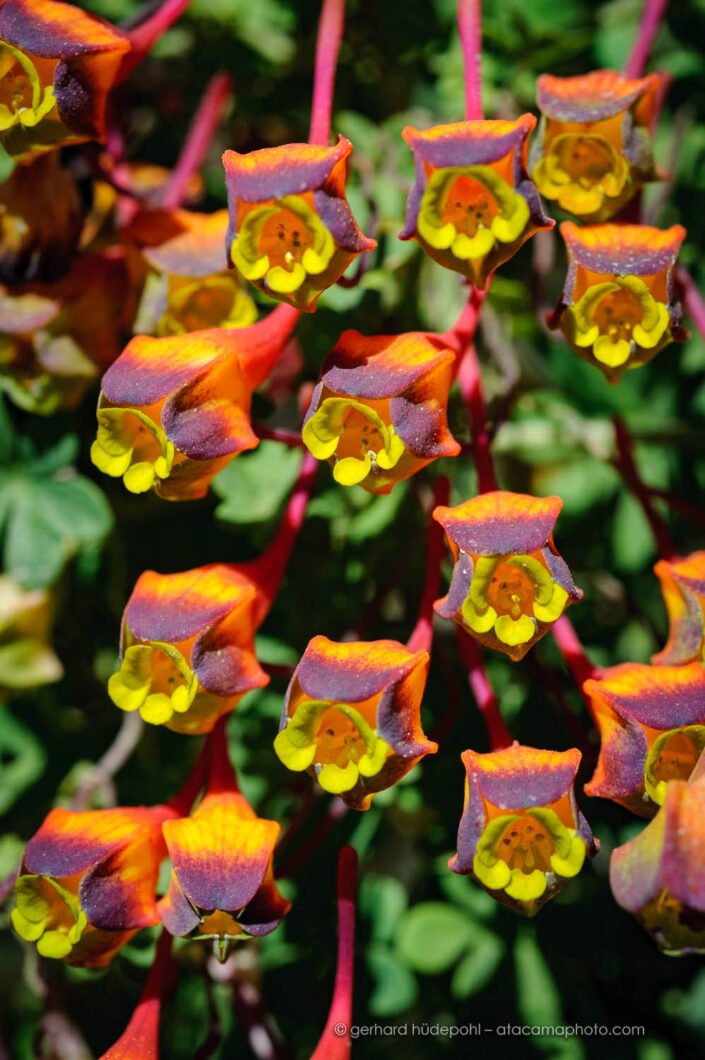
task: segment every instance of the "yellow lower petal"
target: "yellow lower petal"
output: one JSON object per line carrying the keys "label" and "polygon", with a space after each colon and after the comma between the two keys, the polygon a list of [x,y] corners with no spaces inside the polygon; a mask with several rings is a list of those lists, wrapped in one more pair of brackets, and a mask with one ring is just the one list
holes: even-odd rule
{"label": "yellow lower petal", "polygon": [[123,477],[123,481],[126,488],[135,495],[149,491],[152,487],[156,479],[156,468],[154,464],[144,461],[134,464],[128,468]]}
{"label": "yellow lower petal", "polygon": [[140,714],[143,720],[148,723],[157,725],[162,724],[170,719],[174,711],[172,703],[172,698],[164,693],[153,693],[148,695],[144,703],[140,709]]}
{"label": "yellow lower petal", "polygon": [[461,613],[464,621],[469,628],[477,633],[484,633],[489,631],[494,627],[497,620],[497,612],[489,604],[484,611],[477,609],[468,595],[463,603]]}
{"label": "yellow lower petal", "polygon": [[511,882],[504,888],[506,893],[517,901],[528,902],[540,897],[546,891],[547,885],[546,875],[537,869],[527,875],[516,868],[511,873]]}
{"label": "yellow lower petal", "polygon": [[333,470],[333,474],[336,481],[340,484],[346,486],[352,486],[361,483],[370,473],[372,466],[372,461],[369,455],[362,460],[352,457],[345,457],[335,463]]}
{"label": "yellow lower petal", "polygon": [[562,614],[568,600],[568,593],[561,585],[554,585],[553,592],[549,602],[543,605],[535,602],[533,606],[534,616],[538,621],[549,623],[555,622]]}
{"label": "yellow lower petal", "polygon": [[303,746],[296,746],[292,741],[291,735],[285,727],[276,737],[274,741],[274,749],[277,756],[284,765],[289,769],[296,772],[306,771],[312,764],[316,754],[316,744],[312,742]]}
{"label": "yellow lower petal", "polygon": [[527,615],[521,615],[519,619],[515,620],[508,615],[502,615],[497,620],[494,628],[498,639],[509,646],[515,646],[527,643],[532,639],[536,631],[535,622]]}
{"label": "yellow lower petal", "polygon": [[509,882],[511,877],[511,872],[507,863],[500,859],[496,860],[493,865],[488,866],[476,856],[473,860],[473,872],[477,879],[490,889],[497,890],[503,890]]}
{"label": "yellow lower petal", "polygon": [[479,228],[476,234],[472,238],[461,233],[455,238],[450,249],[453,255],[461,260],[472,260],[481,258],[488,254],[496,242],[495,237],[489,228]]}
{"label": "yellow lower petal", "polygon": [[359,771],[355,763],[349,762],[346,767],[342,768],[334,764],[327,764],[322,767],[318,776],[318,782],[322,788],[332,794],[339,794],[351,790],[358,781]]}
{"label": "yellow lower petal", "polygon": [[306,270],[302,264],[296,263],[290,271],[280,266],[276,266],[267,272],[265,280],[267,287],[271,290],[277,293],[291,293],[299,289],[306,279]]}
{"label": "yellow lower petal", "polygon": [[600,335],[594,344],[593,349],[593,353],[596,359],[602,363],[610,367],[617,367],[623,365],[629,358],[631,354],[631,343],[623,339],[614,342],[606,336]]}

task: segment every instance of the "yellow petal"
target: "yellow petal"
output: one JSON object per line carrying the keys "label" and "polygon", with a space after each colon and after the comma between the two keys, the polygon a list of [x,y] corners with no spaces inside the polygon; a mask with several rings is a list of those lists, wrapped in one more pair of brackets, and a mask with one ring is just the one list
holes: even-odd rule
{"label": "yellow petal", "polygon": [[529,642],[535,634],[536,628],[534,621],[528,615],[521,615],[518,620],[514,620],[508,615],[501,615],[497,620],[494,628],[498,639],[509,646],[516,646]]}
{"label": "yellow petal", "polygon": [[593,354],[598,361],[611,367],[617,367],[623,365],[629,358],[631,354],[631,343],[621,338],[616,343],[606,336],[600,335],[596,341],[593,348]]}
{"label": "yellow petal", "polygon": [[296,263],[290,271],[280,266],[273,267],[266,275],[266,285],[273,291],[277,293],[291,293],[299,289],[306,279],[306,270],[302,264]]}
{"label": "yellow petal", "polygon": [[562,613],[568,600],[568,592],[561,586],[554,584],[552,596],[546,605],[535,602],[533,608],[535,618],[539,621],[549,623],[556,621]]}
{"label": "yellow petal", "polygon": [[140,714],[143,720],[148,723],[158,725],[162,724],[170,719],[173,713],[172,698],[164,693],[153,693],[148,695],[144,703],[140,709]]}
{"label": "yellow petal", "polygon": [[125,487],[131,492],[135,494],[139,494],[149,491],[155,483],[156,477],[155,465],[145,461],[141,461],[128,468],[123,477]]}
{"label": "yellow petal", "polygon": [[526,874],[515,868],[511,873],[511,881],[504,889],[507,894],[518,901],[529,902],[539,897],[545,892],[547,885],[545,873],[535,870]]}
{"label": "yellow petal", "polygon": [[487,632],[493,628],[497,619],[497,613],[494,608],[489,605],[483,610],[478,609],[468,595],[463,603],[461,611],[463,619],[469,628],[477,633],[483,633]]}
{"label": "yellow petal", "polygon": [[488,889],[502,890],[506,887],[510,880],[511,876],[511,872],[507,863],[499,859],[493,864],[489,866],[476,856],[473,860],[473,873]]}
{"label": "yellow petal", "polygon": [[327,764],[322,767],[318,776],[318,782],[322,788],[332,794],[340,794],[353,788],[358,780],[359,773],[357,765],[350,761],[344,769],[334,764]]}
{"label": "yellow petal", "polygon": [[312,765],[316,754],[316,744],[312,742],[303,746],[297,746],[292,742],[288,727],[279,732],[274,741],[274,750],[281,762],[289,769],[296,772],[304,771]]}
{"label": "yellow petal", "polygon": [[577,875],[583,866],[586,854],[586,846],[584,840],[577,834],[573,836],[569,854],[565,857],[562,857],[557,854],[553,855],[550,860],[551,867],[556,874],[567,878],[571,878]]}
{"label": "yellow petal", "polygon": [[451,247],[452,254],[460,260],[472,260],[484,257],[492,248],[496,241],[492,231],[487,228],[479,228],[476,234],[472,238],[460,233],[455,239]]}
{"label": "yellow petal", "polygon": [[352,457],[346,457],[337,461],[333,469],[333,474],[335,479],[340,485],[351,486],[361,483],[369,475],[372,465],[371,457],[368,455],[362,460]]}

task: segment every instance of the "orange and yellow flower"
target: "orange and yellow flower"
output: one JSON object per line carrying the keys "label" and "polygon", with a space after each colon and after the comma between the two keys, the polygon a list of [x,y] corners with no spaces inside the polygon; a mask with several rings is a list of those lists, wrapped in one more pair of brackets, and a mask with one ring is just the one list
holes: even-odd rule
{"label": "orange and yellow flower", "polygon": [[609,382],[618,382],[624,370],[638,367],[650,361],[671,341],[682,341],[685,336],[681,323],[681,307],[674,293],[674,269],[679,249],[686,233],[680,224],[663,231],[646,225],[603,225],[580,228],[569,221],[560,226],[568,254],[568,272],[561,300],[549,320],[550,327],[559,327],[574,350],[601,370]]}
{"label": "orange and yellow flower", "polygon": [[150,570],[140,576],[124,611],[121,668],[108,681],[108,694],[117,707],[127,712],[138,711],[146,722],[190,734],[210,732],[219,718],[231,711],[246,692],[265,685],[269,681],[256,659],[253,639],[259,616],[257,586],[234,567],[215,564],[176,574],[162,575]]}
{"label": "orange and yellow flower", "polygon": [[236,329],[215,328],[158,338],[136,336],[104,376],[98,411],[98,433],[90,453],[93,463],[106,474],[122,479],[129,492],[140,493],[150,490],[171,501],[204,497],[215,474],[241,452],[257,447],[259,441],[250,423],[250,408],[253,391],[264,381],[292,332],[298,314],[287,307],[282,307],[251,327]]}
{"label": "orange and yellow flower", "polygon": [[586,794],[611,799],[640,816],[651,817],[665,801],[667,787],[673,780],[686,780],[691,774],[705,745],[705,670],[698,662],[682,666],[654,666],[626,663],[604,670],[599,677],[585,682],[584,691],[590,700],[601,738],[600,752],[594,775],[585,788]]}
{"label": "orange and yellow flower", "polygon": [[279,732],[274,744],[276,754],[287,768],[296,772],[309,771],[324,790],[339,796],[351,809],[368,810],[374,794],[396,784],[426,754],[435,753],[437,745],[426,737],[421,726],[420,709],[430,659],[426,651],[411,652],[395,641],[336,643],[320,635],[310,641],[295,671],[286,696]]}
{"label": "orange and yellow flower", "polygon": [[657,561],[654,569],[659,579],[670,623],[668,641],[663,650],[652,658],[655,664],[683,664],[692,661],[705,662],[705,552],[699,550],[682,559]]}
{"label": "orange and yellow flower", "polygon": [[84,141],[104,138],[106,99],[115,81],[123,58],[131,46],[128,38],[104,21],[62,0],[5,0],[0,7],[0,143],[13,158],[25,161],[45,152]]}
{"label": "orange and yellow flower", "polygon": [[461,756],[466,772],[464,807],[459,827],[456,855],[449,860],[449,867],[456,873],[471,876],[496,900],[528,916],[534,916],[544,904],[556,895],[580,872],[586,856],[593,857],[599,850],[588,824],[576,804],[573,786],[581,758],[577,749],[561,752],[541,750],[516,744],[506,749],[483,754],[468,750]]}
{"label": "orange and yellow flower", "polygon": [[227,210],[204,214],[183,210],[168,211],[144,211],[138,214],[123,232],[124,237],[139,248],[140,272],[144,272],[143,291],[134,329],[138,334],[175,335],[211,328],[241,328],[254,323],[257,317],[256,307],[238,273],[228,269],[224,246],[228,224]]}
{"label": "orange and yellow flower", "polygon": [[19,937],[35,944],[40,955],[76,965],[96,968],[106,966],[137,930],[159,923],[155,892],[160,864],[166,854],[162,833],[162,823],[175,813],[167,805],[73,812],[60,808],[52,810],[26,848],[15,887],[15,905],[11,913],[11,922]]}
{"label": "orange and yellow flower", "polygon": [[454,560],[454,569],[448,594],[434,605],[437,613],[452,620],[481,643],[504,653],[517,662],[545,634],[568,606],[582,598],[582,593],[574,584],[568,567],[555,548],[552,534],[563,502],[557,497],[538,498],[502,491],[493,491],[476,497],[454,508],[437,507],[432,515],[444,528]]}
{"label": "orange and yellow flower", "polygon": [[694,774],[690,782],[675,780],[668,785],[664,802],[655,818],[633,839],[613,851],[610,864],[610,882],[615,899],[622,908],[633,914],[654,939],[661,951],[672,957],[705,953],[705,874],[703,870],[703,850],[705,846],[705,778]]}
{"label": "orange and yellow flower", "polygon": [[537,102],[543,116],[539,132],[539,141],[532,152],[531,165],[534,182],[543,196],[584,221],[599,222],[611,219],[627,204],[644,183],[657,179],[652,152],[651,131],[659,98],[665,87],[664,76],[657,73],[632,80],[610,70],[598,70],[585,75],[563,78],[545,74],[538,79]]}
{"label": "orange and yellow flower", "polygon": [[305,311],[313,311],[320,294],[335,283],[357,255],[375,248],[376,242],[363,236],[344,196],[352,144],[342,135],[334,147],[306,144],[291,144],[254,151],[244,155],[230,150],[223,155],[229,201],[230,223],[227,240],[228,257],[242,276],[265,294]]}
{"label": "orange and yellow flower", "polygon": [[539,196],[526,168],[529,135],[537,123],[532,115],[526,114],[513,121],[467,121],[438,126],[423,132],[408,126],[401,133],[414,155],[416,179],[407,204],[406,224],[399,238],[416,240],[435,261],[467,277],[479,288],[484,288],[495,269],[506,261],[538,230],[551,228],[554,222],[544,215]]}
{"label": "orange and yellow flower", "polygon": [[355,331],[346,331],[325,361],[305,419],[302,440],[314,457],[331,462],[335,480],[345,486],[360,485],[371,493],[388,494],[396,483],[411,476],[435,459],[457,455],[461,448],[450,433],[447,422],[447,402],[452,379],[455,354],[438,339],[421,333],[366,337]]}
{"label": "orange and yellow flower", "polygon": [[167,895],[159,902],[159,911],[163,924],[172,935],[214,941],[216,953],[224,960],[230,941],[266,935],[277,927],[290,908],[290,903],[282,897],[274,880],[272,863],[274,848],[280,829],[277,822],[259,818],[243,796],[234,790],[207,794],[189,818],[166,821],[163,829],[172,869]]}

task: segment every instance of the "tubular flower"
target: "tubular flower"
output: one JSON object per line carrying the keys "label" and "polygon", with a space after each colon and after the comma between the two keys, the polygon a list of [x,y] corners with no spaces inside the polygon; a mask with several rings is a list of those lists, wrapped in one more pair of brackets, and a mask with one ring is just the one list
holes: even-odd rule
{"label": "tubular flower", "polygon": [[106,22],[60,0],[5,0],[0,7],[0,142],[12,157],[25,161],[47,151],[88,140],[104,138],[106,100],[124,56],[130,49],[129,40]]}
{"label": "tubular flower", "polygon": [[438,126],[423,132],[407,126],[401,134],[414,154],[416,180],[407,204],[405,227],[400,234],[401,240],[415,239],[435,261],[467,277],[479,288],[484,288],[495,269],[509,259],[537,230],[551,228],[554,222],[545,216],[537,190],[526,170],[529,135],[537,123],[532,115],[526,114],[513,121],[467,121]]}
{"label": "tubular flower", "polygon": [[98,433],[90,453],[93,463],[106,474],[122,479],[129,492],[140,493],[153,489],[159,496],[176,501],[204,496],[214,475],[239,453],[257,447],[259,440],[252,430],[249,414],[253,390],[264,380],[288,339],[297,315],[286,308],[284,317],[279,310],[251,327],[234,330],[215,328],[161,338],[136,336],[104,376],[98,410]]}
{"label": "tubular flower", "polygon": [[302,440],[314,457],[331,462],[335,481],[348,487],[358,484],[371,493],[385,494],[390,492],[395,483],[409,477],[438,457],[458,455],[460,448],[448,429],[446,409],[456,355],[439,340],[421,333],[366,337],[355,331],[345,331],[325,361],[305,419]]}
{"label": "tubular flower", "polygon": [[138,711],[146,722],[190,734],[210,732],[218,719],[232,710],[245,693],[268,682],[254,654],[254,634],[257,624],[257,590],[251,581],[233,567],[215,564],[176,574],[162,575],[149,570],[140,576],[127,604],[123,620],[121,669],[108,680],[108,693],[114,704],[124,711]]}
{"label": "tubular flower", "polygon": [[601,370],[609,382],[618,382],[624,370],[641,366],[651,360],[671,341],[681,341],[686,337],[681,325],[681,306],[675,299],[673,275],[677,255],[686,231],[678,225],[664,231],[644,225],[605,225],[581,228],[568,222],[560,226],[568,256],[568,272],[561,301],[549,320],[550,327],[560,327],[573,349]]}
{"label": "tubular flower", "polygon": [[122,254],[109,252],[93,254],[77,259],[68,275],[56,283],[24,285],[0,289],[0,387],[16,405],[30,412],[46,415],[76,407],[99,373],[117,357],[120,348],[119,335],[129,309],[128,278]]}
{"label": "tubular flower", "polygon": [[557,497],[538,498],[502,491],[495,491],[480,495],[454,508],[437,507],[432,515],[444,528],[455,563],[448,595],[435,603],[435,609],[442,617],[452,619],[482,644],[503,652],[517,662],[546,633],[568,605],[582,599],[582,593],[574,584],[567,566],[555,549],[552,533],[563,502]]}
{"label": "tubular flower", "polygon": [[537,103],[543,115],[538,142],[532,150],[531,167],[536,186],[543,196],[584,221],[599,222],[613,218],[646,182],[658,179],[653,163],[651,135],[658,100],[665,87],[664,76],[656,73],[633,81],[609,70],[599,70],[586,75],[565,78],[543,75],[538,79]]}
{"label": "tubular flower", "polygon": [[653,568],[661,583],[661,588],[670,621],[670,629],[667,644],[661,652],[654,656],[652,661],[657,664],[681,664],[696,660],[705,663],[705,551],[692,553],[684,559],[675,561],[659,560]]}
{"label": "tubular flower", "polygon": [[610,864],[610,882],[615,899],[622,908],[633,914],[654,939],[662,952],[673,957],[705,952],[705,873],[703,869],[703,856],[705,816],[705,779],[693,777],[689,783],[677,779],[668,785],[663,806],[638,836],[613,851]]}
{"label": "tubular flower", "polygon": [[424,755],[437,752],[437,744],[427,739],[421,726],[420,707],[426,680],[429,658],[427,651],[410,652],[395,641],[335,643],[320,635],[312,639],[297,666],[286,695],[279,731],[273,748],[285,767],[296,772],[308,770],[324,790],[339,796],[351,809],[368,810],[374,794],[396,784]]}
{"label": "tubular flower", "polygon": [[160,864],[166,853],[161,831],[162,823],[175,813],[167,806],[157,806],[74,812],[60,808],[52,810],[26,849],[15,886],[16,903],[11,913],[11,922],[19,937],[36,944],[40,956],[66,960],[69,964],[90,967],[105,967],[115,954],[139,929],[159,923],[155,892]]}
{"label": "tubular flower", "polygon": [[334,147],[304,144],[293,144],[251,152],[245,155],[229,150],[223,156],[229,200],[230,222],[227,239],[228,257],[243,277],[269,296],[305,311],[313,311],[320,294],[337,281],[351,262],[362,252],[374,249],[376,242],[363,236],[344,197],[351,143],[342,135]]}
{"label": "tubular flower", "polygon": [[686,780],[692,772],[705,745],[705,671],[700,663],[657,667],[628,662],[603,671],[599,678],[586,681],[583,688],[590,700],[601,737],[601,747],[594,776],[585,788],[586,794],[612,799],[640,816],[651,817],[664,802],[667,785],[674,780]]}
{"label": "tubular flower", "polygon": [[178,210],[144,212],[138,215],[123,233],[139,247],[142,269],[145,263],[148,269],[134,330],[141,334],[172,335],[212,328],[242,328],[255,322],[258,312],[238,273],[227,270],[224,245],[228,222],[227,210],[222,210],[210,215]]}
{"label": "tubular flower", "polygon": [[63,674],[62,665],[52,648],[50,640],[53,615],[53,601],[49,591],[45,589],[25,590],[5,574],[0,574],[0,701],[14,694],[59,680]]}
{"label": "tubular flower", "polygon": [[281,896],[274,881],[272,858],[280,827],[277,822],[259,818],[242,795],[234,790],[206,794],[190,818],[167,821],[164,826],[164,834],[172,867],[168,891],[158,905],[162,922],[172,935],[213,941],[217,953],[224,961],[230,941],[266,935],[277,927],[290,908],[290,903]]}
{"label": "tubular flower", "polygon": [[504,750],[483,754],[468,750],[461,756],[466,772],[464,807],[459,827],[457,854],[449,860],[449,867],[458,874],[472,875],[494,899],[528,916],[534,916],[545,903],[557,894],[580,872],[586,856],[595,856],[598,846],[585,819],[576,804],[573,787],[582,754],[576,749],[560,752],[534,749],[516,744]]}

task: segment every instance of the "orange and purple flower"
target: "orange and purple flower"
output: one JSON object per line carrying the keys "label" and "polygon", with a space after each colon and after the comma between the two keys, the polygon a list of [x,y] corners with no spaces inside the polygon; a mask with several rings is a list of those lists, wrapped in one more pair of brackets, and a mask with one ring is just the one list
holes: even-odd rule
{"label": "orange and purple flower", "polygon": [[628,203],[644,183],[658,179],[653,160],[651,131],[665,83],[663,75],[656,73],[643,78],[629,79],[611,70],[598,70],[585,75],[563,78],[545,74],[538,79],[537,102],[543,116],[539,132],[539,141],[532,150],[531,165],[533,179],[542,195],[584,221],[599,222],[611,219]]}
{"label": "orange and purple flower", "polygon": [[161,824],[176,813],[167,806],[156,806],[73,812],[61,808],[53,809],[26,848],[15,887],[16,904],[11,913],[11,922],[19,937],[35,944],[41,956],[64,960],[69,964],[96,968],[108,965],[117,951],[140,929],[159,923],[155,892],[160,864],[166,854]]}
{"label": "orange and purple flower", "polygon": [[408,201],[405,226],[400,239],[415,239],[435,261],[467,277],[479,288],[484,288],[495,269],[506,261],[538,230],[551,228],[554,222],[545,216],[537,190],[527,173],[528,136],[537,123],[533,115],[526,114],[513,121],[467,121],[438,126],[423,132],[407,126],[402,135],[414,154],[416,180]]}
{"label": "orange and purple flower", "polygon": [[437,507],[432,515],[444,528],[455,561],[448,595],[434,604],[437,613],[452,620],[481,643],[509,655],[515,661],[521,659],[563,613],[566,607],[582,598],[582,593],[574,584],[568,567],[555,548],[552,534],[563,503],[558,497],[539,498],[503,491],[492,491],[478,496],[454,508]]}
{"label": "orange and purple flower", "polygon": [[143,721],[193,735],[211,731],[219,717],[232,711],[244,693],[267,684],[268,679],[256,660],[253,635],[258,624],[259,601],[256,585],[234,567],[215,564],[176,574],[162,575],[150,570],[141,574],[124,611],[120,670],[109,679],[108,690],[111,699],[122,711],[139,711]]}
{"label": "orange and purple flower", "polygon": [[315,458],[331,462],[335,480],[345,486],[360,485],[371,493],[388,494],[396,483],[411,476],[437,458],[458,455],[460,447],[449,431],[447,420],[448,393],[452,383],[455,354],[437,338],[421,333],[366,337],[355,331],[345,331],[324,363],[304,423],[303,442]]}
{"label": "orange and purple flower", "polygon": [[319,635],[310,641],[295,671],[286,696],[279,732],[273,747],[285,767],[296,772],[309,771],[324,790],[339,796],[350,808],[364,810],[370,806],[374,794],[394,785],[426,754],[437,752],[437,745],[426,737],[421,726],[420,709],[430,659],[426,651],[411,652],[395,641],[337,643]]}
{"label": "orange and purple flower", "polygon": [[635,838],[613,851],[610,864],[610,882],[615,899],[622,908],[633,914],[654,939],[663,953],[673,956],[705,953],[705,873],[703,869],[703,851],[705,847],[705,778],[693,776],[690,782],[676,780],[668,785],[664,802],[657,815]]}
{"label": "orange and purple flower", "polygon": [[580,872],[586,856],[593,857],[599,849],[588,824],[577,806],[573,788],[581,757],[577,749],[561,752],[536,749],[515,744],[505,749],[484,754],[468,750],[461,756],[466,772],[464,807],[458,831],[457,853],[449,862],[449,867],[458,874],[470,875],[496,900],[528,916],[534,916],[544,904],[556,895]]}
{"label": "orange and purple flower", "polygon": [[223,959],[232,940],[263,936],[274,930],[289,910],[291,904],[281,896],[274,880],[272,861],[280,826],[274,821],[259,818],[242,795],[233,790],[207,793],[190,817],[165,822],[163,831],[172,867],[167,895],[159,902],[159,912],[166,929],[174,936],[213,940],[217,954]]}
{"label": "orange and purple flower", "polygon": [[664,802],[668,785],[675,780],[686,780],[691,774],[705,745],[705,669],[697,662],[681,666],[652,666],[634,663],[622,664],[603,671],[599,677],[585,682],[583,690],[589,698],[601,738],[599,757],[593,778],[585,787],[586,794],[611,799],[640,816],[651,817]]}
{"label": "orange and purple flower", "polygon": [[306,144],[292,144],[240,154],[229,149],[223,156],[229,200],[230,224],[227,239],[228,257],[243,277],[270,297],[286,302],[304,311],[313,311],[320,294],[335,283],[357,255],[375,248],[375,241],[364,237],[355,220],[344,194],[352,144],[342,135],[334,147]]}
{"label": "orange and purple flower", "polygon": [[140,493],[153,489],[159,496],[173,500],[204,497],[215,474],[241,452],[257,447],[259,441],[249,421],[252,392],[264,381],[292,332],[298,314],[287,307],[282,307],[251,327],[236,329],[215,328],[158,338],[136,336],[104,376],[98,411],[98,434],[90,452],[93,463],[106,474],[121,478],[129,492]]}
{"label": "orange and purple flower", "polygon": [[131,47],[129,39],[106,22],[70,4],[54,0],[5,0],[0,7],[0,141],[11,157],[25,161],[47,151],[92,139],[103,140],[105,133],[105,115],[107,96],[117,77],[123,58]]}
{"label": "orange and purple flower", "polygon": [[682,559],[657,561],[654,569],[659,579],[670,623],[668,641],[663,650],[652,658],[654,663],[676,665],[694,661],[705,662],[705,552],[699,550]]}
{"label": "orange and purple flower", "polygon": [[617,382],[625,370],[638,367],[650,361],[671,341],[681,341],[686,337],[681,322],[682,310],[674,289],[674,269],[678,253],[686,232],[680,224],[664,230],[644,225],[603,225],[580,228],[569,221],[560,226],[568,254],[568,271],[561,300],[549,320],[550,327],[559,327],[574,350],[601,370],[609,382]]}

